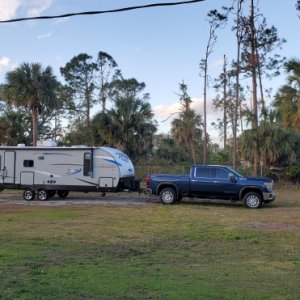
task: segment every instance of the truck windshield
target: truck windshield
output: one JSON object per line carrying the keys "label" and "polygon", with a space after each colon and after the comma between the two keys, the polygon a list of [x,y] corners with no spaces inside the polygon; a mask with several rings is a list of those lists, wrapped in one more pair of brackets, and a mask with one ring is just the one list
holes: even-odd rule
{"label": "truck windshield", "polygon": [[227,167],[233,174],[239,177],[245,177],[239,173],[235,170],[230,167]]}

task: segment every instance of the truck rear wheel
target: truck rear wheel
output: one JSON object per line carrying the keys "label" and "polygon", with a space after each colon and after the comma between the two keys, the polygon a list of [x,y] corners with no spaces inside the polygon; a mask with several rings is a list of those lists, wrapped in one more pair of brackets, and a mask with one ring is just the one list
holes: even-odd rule
{"label": "truck rear wheel", "polygon": [[256,208],[260,208],[262,205],[262,199],[260,195],[258,193],[254,192],[249,192],[247,193],[246,193],[243,199],[244,205],[247,208],[255,209]]}
{"label": "truck rear wheel", "polygon": [[166,188],[161,191],[159,196],[162,203],[167,205],[174,204],[177,198],[175,190],[171,188]]}
{"label": "truck rear wheel", "polygon": [[35,192],[34,191],[30,189],[26,189],[23,194],[23,196],[24,200],[29,201],[30,201],[34,200],[35,196]]}

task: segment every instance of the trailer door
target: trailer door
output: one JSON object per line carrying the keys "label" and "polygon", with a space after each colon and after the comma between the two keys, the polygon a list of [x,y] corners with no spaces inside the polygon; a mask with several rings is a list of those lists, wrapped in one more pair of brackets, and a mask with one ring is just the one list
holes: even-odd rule
{"label": "trailer door", "polygon": [[15,163],[16,155],[15,151],[5,151],[4,154],[4,164],[2,172],[3,176],[3,183],[12,184],[16,183],[15,182]]}

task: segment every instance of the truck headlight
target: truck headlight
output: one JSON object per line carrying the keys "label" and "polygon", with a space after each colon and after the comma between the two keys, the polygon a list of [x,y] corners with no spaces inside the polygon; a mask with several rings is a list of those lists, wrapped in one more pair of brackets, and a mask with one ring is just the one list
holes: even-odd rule
{"label": "truck headlight", "polygon": [[264,185],[268,190],[272,191],[274,188],[274,182],[272,181],[273,182],[268,182],[264,183]]}

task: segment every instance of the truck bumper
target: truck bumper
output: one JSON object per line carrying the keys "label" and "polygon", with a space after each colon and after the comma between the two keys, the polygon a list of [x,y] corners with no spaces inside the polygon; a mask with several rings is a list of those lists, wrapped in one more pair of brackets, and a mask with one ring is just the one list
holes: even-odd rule
{"label": "truck bumper", "polygon": [[263,193],[263,201],[266,202],[271,202],[275,200],[276,198],[276,194],[273,190],[273,192]]}

